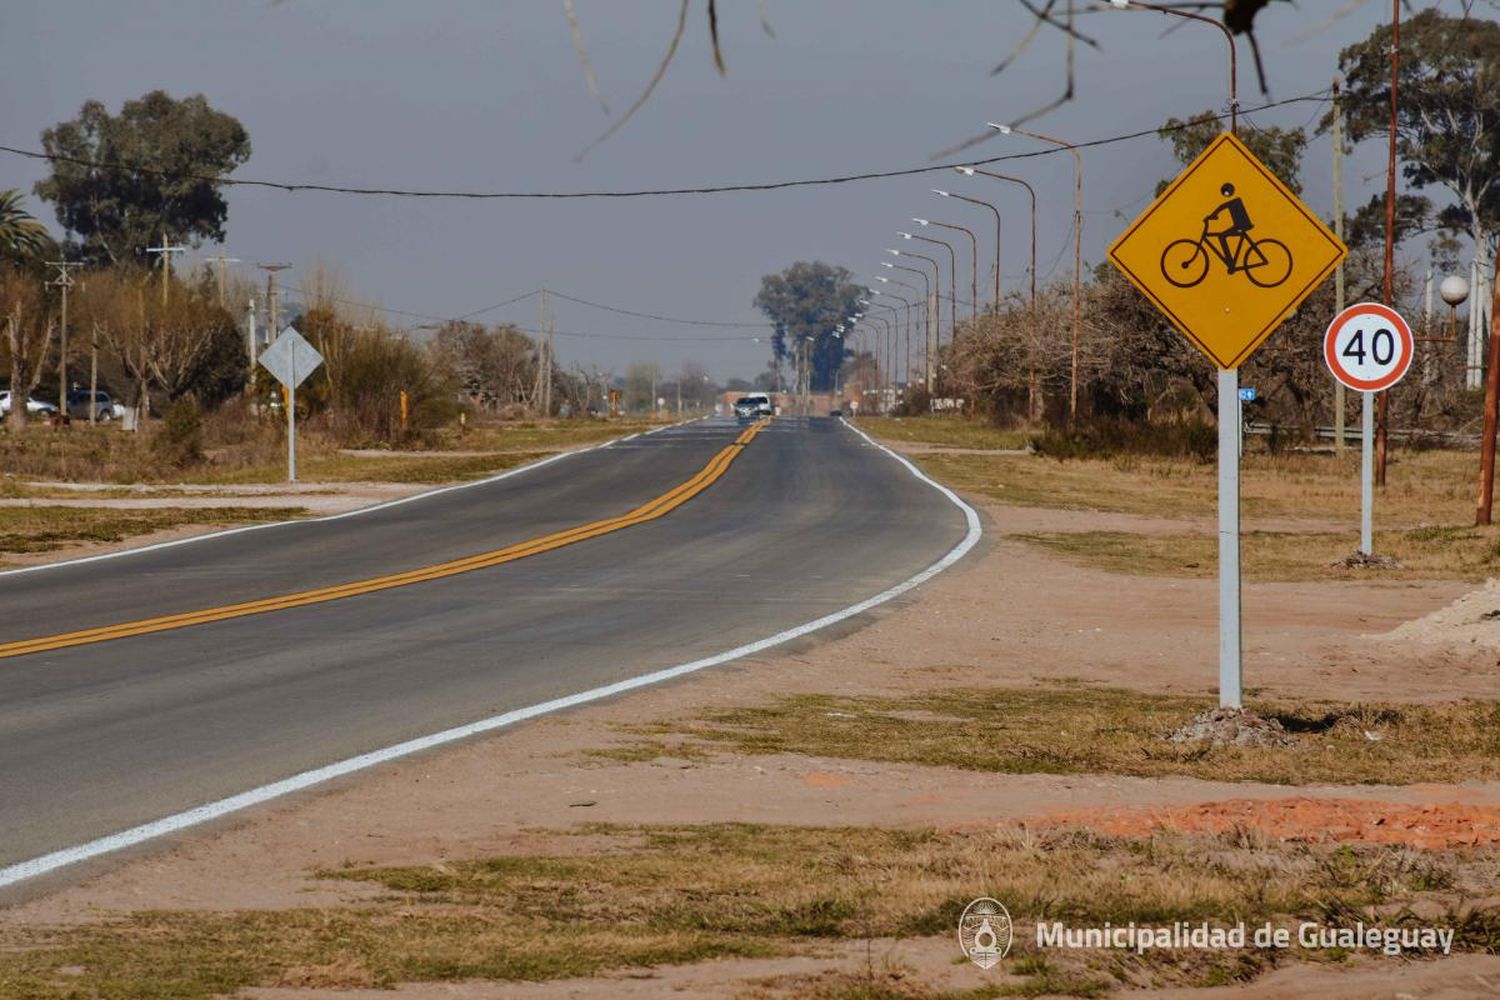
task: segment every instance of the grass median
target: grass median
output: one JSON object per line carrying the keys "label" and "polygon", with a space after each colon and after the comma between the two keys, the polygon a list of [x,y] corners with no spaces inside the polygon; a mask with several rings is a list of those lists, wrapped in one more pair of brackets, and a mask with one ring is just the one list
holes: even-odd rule
{"label": "grass median", "polygon": [[874,966],[806,982],[781,977],[762,984],[785,995],[838,1000],[1058,994],[1098,997],[1124,985],[1213,985],[1242,980],[1298,954],[1164,952],[1141,959],[1129,953],[1037,952],[1032,927],[1037,920],[1063,920],[1079,925],[1244,920],[1251,923],[1364,915],[1401,923],[1415,908],[1447,916],[1459,929],[1457,947],[1472,951],[1500,947],[1500,916],[1462,901],[1483,893],[1495,858],[1481,850],[1411,853],[1385,848],[1251,842],[1241,833],[1120,838],[1071,829],[992,828],[970,831],[711,824],[699,826],[590,826],[550,834],[556,851],[407,866],[344,866],[311,875],[374,889],[359,905],[234,912],[150,911],[69,926],[0,929],[0,994],[30,1000],[86,996],[206,998],[258,985],[334,989],[386,987],[405,981],[542,980],[591,975],[611,969],[697,962],[715,958],[855,954],[854,945],[906,938],[931,938],[933,948],[954,949],[953,930],[966,902],[983,893],[1004,900],[1019,924],[1011,959],[979,993],[941,993]]}
{"label": "grass median", "polygon": [[0,507],[0,555],[44,553],[76,545],[117,543],[132,537],[180,528],[214,528],[282,520],[304,516],[308,511],[299,507],[264,507],[160,508],[128,509],[40,505],[21,507]]}

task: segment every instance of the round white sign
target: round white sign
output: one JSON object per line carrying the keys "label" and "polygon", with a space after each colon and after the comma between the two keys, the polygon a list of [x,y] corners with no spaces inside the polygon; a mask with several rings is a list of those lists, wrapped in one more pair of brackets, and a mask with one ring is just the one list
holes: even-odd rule
{"label": "round white sign", "polygon": [[1395,311],[1381,304],[1367,302],[1348,307],[1336,316],[1325,334],[1324,352],[1326,362],[1335,378],[1349,388],[1366,392],[1377,392],[1390,388],[1407,373],[1414,355],[1415,341],[1409,324]]}

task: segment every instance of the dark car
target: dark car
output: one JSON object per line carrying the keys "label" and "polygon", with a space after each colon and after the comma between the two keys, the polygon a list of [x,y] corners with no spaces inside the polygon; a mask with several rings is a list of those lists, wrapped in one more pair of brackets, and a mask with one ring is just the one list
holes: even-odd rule
{"label": "dark car", "polygon": [[74,389],[68,393],[67,410],[69,417],[76,420],[89,420],[92,411],[94,419],[101,422],[109,420],[115,415],[114,402],[107,393],[101,391],[92,393],[92,406],[90,402],[90,391],[82,389]]}

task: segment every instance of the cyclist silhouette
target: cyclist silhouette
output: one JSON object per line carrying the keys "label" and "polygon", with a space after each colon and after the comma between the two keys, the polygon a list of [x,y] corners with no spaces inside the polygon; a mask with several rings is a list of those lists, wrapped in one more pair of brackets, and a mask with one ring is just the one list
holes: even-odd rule
{"label": "cyclist silhouette", "polygon": [[1160,264],[1162,276],[1178,288],[1191,288],[1202,282],[1209,274],[1211,258],[1217,258],[1229,275],[1242,274],[1251,284],[1264,288],[1276,287],[1288,279],[1293,268],[1293,257],[1288,247],[1280,240],[1267,238],[1257,239],[1252,234],[1255,225],[1242,199],[1237,196],[1233,183],[1224,183],[1219,190],[1223,200],[1203,221],[1203,234],[1195,239],[1178,239],[1168,244],[1163,251]]}
{"label": "cyclist silhouette", "polygon": [[[1238,247],[1231,252],[1230,239],[1237,236],[1242,244],[1254,225],[1241,198],[1235,197],[1234,185],[1226,182],[1221,188],[1221,194],[1226,200],[1204,219],[1206,228],[1204,236],[1215,238],[1219,244],[1223,260],[1233,262],[1238,258]],[[1231,262],[1230,271],[1236,269]],[[1223,228],[1213,228],[1216,224]]]}

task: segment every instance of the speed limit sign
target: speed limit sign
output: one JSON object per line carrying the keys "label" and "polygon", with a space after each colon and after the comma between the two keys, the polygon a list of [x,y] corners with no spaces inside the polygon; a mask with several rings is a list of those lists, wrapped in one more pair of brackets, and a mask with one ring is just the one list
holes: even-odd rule
{"label": "speed limit sign", "polygon": [[1325,359],[1334,377],[1348,388],[1364,392],[1377,392],[1388,389],[1399,381],[1407,372],[1413,359],[1415,342],[1410,326],[1399,314],[1385,305],[1367,302],[1350,306],[1338,314],[1327,329],[1324,346]]}

